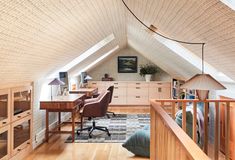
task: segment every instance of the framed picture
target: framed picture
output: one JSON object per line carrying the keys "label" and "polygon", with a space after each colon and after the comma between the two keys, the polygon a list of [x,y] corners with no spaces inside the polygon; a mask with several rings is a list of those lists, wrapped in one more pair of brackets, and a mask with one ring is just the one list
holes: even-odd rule
{"label": "framed picture", "polygon": [[118,56],[118,73],[137,73],[137,56]]}

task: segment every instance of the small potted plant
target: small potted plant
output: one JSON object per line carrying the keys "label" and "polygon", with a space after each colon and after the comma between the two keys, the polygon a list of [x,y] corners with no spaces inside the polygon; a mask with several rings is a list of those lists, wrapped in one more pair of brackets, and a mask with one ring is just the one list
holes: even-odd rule
{"label": "small potted plant", "polygon": [[144,77],[145,77],[146,82],[150,82],[151,78],[153,74],[157,73],[158,69],[158,67],[156,65],[152,64],[147,64],[143,65],[140,65],[140,75]]}

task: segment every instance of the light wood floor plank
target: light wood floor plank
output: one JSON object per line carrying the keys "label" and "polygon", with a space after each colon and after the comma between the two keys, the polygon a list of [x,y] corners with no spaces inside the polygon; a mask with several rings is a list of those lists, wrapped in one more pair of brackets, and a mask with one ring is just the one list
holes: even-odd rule
{"label": "light wood floor plank", "polygon": [[[65,143],[65,141],[68,136],[69,135],[54,135],[50,138],[49,143],[44,143],[34,150],[25,160],[148,160],[148,158],[144,158],[135,156],[124,148],[122,147],[122,143]],[[116,113],[132,113],[130,114],[139,113],[149,113],[149,107],[110,107],[109,109],[110,111],[114,111]],[[62,129],[66,129],[66,125],[65,127]]]}

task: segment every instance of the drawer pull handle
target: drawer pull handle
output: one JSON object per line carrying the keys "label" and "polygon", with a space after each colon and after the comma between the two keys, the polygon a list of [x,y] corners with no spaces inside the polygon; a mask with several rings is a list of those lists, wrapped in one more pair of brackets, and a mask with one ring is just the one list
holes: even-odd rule
{"label": "drawer pull handle", "polygon": [[140,83],[136,83],[136,85],[140,85]]}
{"label": "drawer pull handle", "polygon": [[140,89],[140,87],[136,87],[136,89]]}
{"label": "drawer pull handle", "polygon": [[158,92],[162,92],[162,88],[158,88]]}
{"label": "drawer pull handle", "polygon": [[29,115],[32,113],[28,112],[26,113]]}
{"label": "drawer pull handle", "polygon": [[21,149],[17,149],[17,151],[21,151]]}
{"label": "drawer pull handle", "polygon": [[27,144],[30,144],[30,142],[27,142]]}
{"label": "drawer pull handle", "polygon": [[117,85],[119,84],[117,83],[113,83]]}
{"label": "drawer pull handle", "polygon": [[92,83],[94,85],[98,83]]}
{"label": "drawer pull handle", "polygon": [[8,122],[2,122],[2,124],[6,124]]}
{"label": "drawer pull handle", "polygon": [[114,98],[118,98],[118,96],[114,96]]}
{"label": "drawer pull handle", "polygon": [[17,118],[21,118],[21,116],[17,116]]}
{"label": "drawer pull handle", "polygon": [[136,96],[136,98],[140,98],[140,96]]}
{"label": "drawer pull handle", "polygon": [[118,87],[113,87],[116,89],[118,89]]}

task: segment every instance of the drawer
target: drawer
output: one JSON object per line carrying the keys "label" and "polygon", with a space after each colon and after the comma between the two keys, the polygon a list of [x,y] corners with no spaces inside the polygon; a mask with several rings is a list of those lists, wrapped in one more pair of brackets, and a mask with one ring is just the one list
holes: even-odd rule
{"label": "drawer", "polygon": [[121,95],[126,96],[127,95],[127,91],[125,87],[114,87],[113,95]]}
{"label": "drawer", "polygon": [[126,96],[121,96],[113,95],[111,105],[126,105]]}
{"label": "drawer", "polygon": [[151,88],[164,87],[171,87],[171,83],[169,82],[153,82],[149,84],[150,89]]}
{"label": "drawer", "polygon": [[149,90],[148,88],[138,87],[134,87],[136,88],[128,88],[127,91],[127,96],[132,96],[130,95],[136,96],[134,95],[140,96],[138,95],[145,96],[146,96],[147,98]]}
{"label": "drawer", "polygon": [[130,105],[149,105],[149,100],[148,96],[128,96],[127,99],[127,104]]}
{"label": "drawer", "polygon": [[127,83],[125,82],[108,82],[108,85],[111,86],[113,85],[115,87],[125,87],[126,88],[127,87]]}
{"label": "drawer", "polygon": [[149,86],[149,84],[145,82],[132,82],[128,83],[127,87],[130,88],[140,87],[143,88],[148,88]]}

